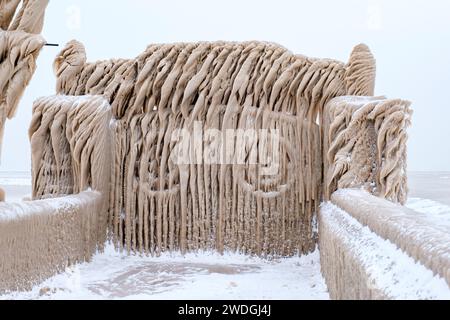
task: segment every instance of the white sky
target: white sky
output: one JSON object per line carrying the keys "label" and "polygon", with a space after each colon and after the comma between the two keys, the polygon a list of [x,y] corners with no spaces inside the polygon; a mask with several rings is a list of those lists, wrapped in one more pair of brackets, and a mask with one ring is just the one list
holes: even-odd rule
{"label": "white sky", "polygon": [[137,56],[149,43],[210,40],[263,40],[277,42],[294,52],[311,56],[333,58],[346,61],[354,45],[363,42],[369,45],[377,60],[378,68],[376,94],[390,97],[407,99],[413,102],[414,115],[409,144],[409,169],[415,171],[450,171],[450,68],[450,0],[331,0],[299,1],[225,0],[221,1],[181,0],[51,0],[47,12],[45,26],[43,34],[47,41],[60,44],[60,48],[44,48],[38,60],[38,69],[22,100],[16,118],[7,122],[0,171],[30,171],[30,150],[27,132],[31,117],[32,102],[38,97],[54,94],[55,81],[52,70],[52,61],[63,45],[71,39],[81,40],[86,46],[89,60]]}

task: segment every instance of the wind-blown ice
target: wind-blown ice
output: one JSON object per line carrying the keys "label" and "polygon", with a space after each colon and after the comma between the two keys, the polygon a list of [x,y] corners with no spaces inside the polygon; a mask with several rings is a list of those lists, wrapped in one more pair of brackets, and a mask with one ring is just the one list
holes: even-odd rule
{"label": "wind-blown ice", "polygon": [[[288,255],[310,252],[315,246],[317,236],[314,232],[313,219],[321,200],[322,168],[321,123],[316,120],[322,116],[325,104],[334,97],[344,95],[372,95],[375,75],[375,60],[365,44],[355,47],[347,64],[334,60],[309,58],[294,54],[275,44],[258,42],[232,43],[228,42],[155,45],[150,46],[137,58],[88,62],[83,44],[72,40],[60,53],[54,63],[58,93],[75,96],[89,94],[102,95],[111,103],[113,116],[117,119],[112,197],[112,227],[119,245],[130,251],[149,252],[155,255],[167,250],[185,251],[215,247],[220,253],[227,249],[256,254]],[[266,164],[258,157],[256,163],[250,163],[251,152],[260,153],[267,141],[259,136],[250,143],[239,145],[238,140],[225,140],[225,133],[231,130],[241,135],[249,130],[278,130],[280,143],[278,147],[270,146],[269,153],[275,151],[279,158],[278,173],[271,175],[261,174]],[[191,158],[180,166],[173,158],[177,145],[172,138],[179,129],[183,129],[183,136],[195,137],[188,144],[188,151],[192,153],[196,144],[214,154],[225,149],[234,156],[243,153],[244,163],[230,163],[226,162],[200,163]],[[195,123],[205,132],[219,132],[220,143],[195,136]]]}
{"label": "wind-blown ice", "polygon": [[36,60],[42,48],[46,42],[39,34],[42,30],[43,26],[45,10],[49,0],[2,0],[0,3],[0,55],[2,58],[0,60],[0,153],[2,145],[4,129],[6,119],[10,119],[14,117],[20,100],[34,73],[36,68]]}
{"label": "wind-blown ice", "polygon": [[324,162],[325,186],[325,195],[327,200],[336,189],[342,189],[362,186],[371,193],[394,202],[405,204],[408,192],[406,171],[407,163],[407,130],[411,123],[411,115],[410,102],[398,99],[388,99],[381,97],[343,97],[333,98],[327,105],[325,111],[324,132],[325,130],[324,145],[325,158]]}

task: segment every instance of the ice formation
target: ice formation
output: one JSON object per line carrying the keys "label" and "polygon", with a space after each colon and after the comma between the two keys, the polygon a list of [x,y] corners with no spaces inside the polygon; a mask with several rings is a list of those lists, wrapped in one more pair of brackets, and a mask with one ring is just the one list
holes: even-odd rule
{"label": "ice formation", "polygon": [[41,49],[46,42],[39,34],[42,30],[43,26],[45,10],[49,0],[2,0],[0,3],[0,110],[0,152],[2,144],[3,134],[6,119],[14,118],[19,101],[36,68],[36,59]]}
{"label": "ice formation", "polygon": [[336,98],[329,102],[325,109],[324,132],[325,130],[324,143],[325,194],[328,199],[335,190],[339,189],[364,186],[370,192],[388,200],[405,204],[407,197],[407,178],[406,173],[407,157],[406,148],[408,136],[407,131],[411,121],[411,111],[409,102],[397,99],[389,100],[382,97],[344,97]]}
{"label": "ice formation", "polygon": [[[32,151],[33,201],[14,205],[0,203],[0,269],[1,290],[26,287],[60,270],[73,262],[88,260],[96,249],[102,249],[109,233],[120,250],[158,255],[165,251],[193,251],[201,249],[231,250],[249,254],[286,256],[311,252],[318,242],[316,219],[323,198],[338,201],[337,189],[361,186],[375,195],[404,204],[407,194],[406,171],[406,131],[410,123],[411,111],[407,101],[374,97],[376,63],[367,45],[354,47],[348,63],[296,55],[276,44],[257,42],[234,43],[230,42],[164,44],[151,45],[136,58],[88,62],[84,46],[79,42],[71,40],[55,59],[54,70],[57,80],[56,95],[35,101],[29,133]],[[414,224],[425,236],[429,251],[395,221],[387,229],[379,226],[390,219],[379,212],[368,217],[364,210],[355,214],[349,206],[351,217],[336,208],[319,216],[324,273],[333,295],[345,298],[357,292],[359,298],[394,297],[370,288],[371,266],[357,250],[366,246],[387,257],[394,250],[378,243],[379,237],[391,240],[411,255],[400,258],[413,266],[413,258],[448,280],[448,263],[444,249],[427,226]],[[0,1],[0,47],[4,58],[0,64],[0,131],[6,119],[14,115],[20,97],[34,72],[36,58],[45,41],[39,36],[48,0]],[[339,273],[356,270],[359,283],[347,291]],[[370,234],[362,227],[367,224],[379,235]],[[347,258],[345,268],[338,264]],[[423,269],[412,267],[418,275]],[[431,261],[437,254],[438,262]]]}
{"label": "ice formation", "polygon": [[33,116],[29,132],[32,151],[32,169],[33,201],[12,204],[6,203],[0,204],[0,292],[8,290],[24,290],[75,263],[88,261],[97,250],[102,250],[106,241],[109,204],[109,197],[113,149],[111,133],[115,123],[111,118],[111,106],[102,96],[86,96],[80,97],[52,96],[39,99],[34,103]]}
{"label": "ice formation", "polygon": [[359,190],[339,190],[332,195],[332,202],[345,211],[363,225],[368,227],[381,237],[390,241],[396,245],[411,257],[447,281],[450,286],[450,228],[440,223],[435,223],[426,218],[426,215],[422,215],[414,211],[394,204]]}
{"label": "ice formation", "polygon": [[109,198],[112,156],[112,146],[111,127],[115,125],[111,120],[111,109],[109,103],[100,96],[70,97],[63,96],[52,96],[39,99],[34,103],[32,120],[29,131],[32,153],[32,177],[33,199],[41,199],[81,193],[89,188],[102,193],[102,207],[98,214],[98,232],[104,235],[102,239],[106,238],[107,217],[110,203]]}
{"label": "ice formation", "polygon": [[61,198],[19,203],[0,203],[0,293],[11,290],[30,290],[32,286],[61,271],[73,264],[88,261],[97,250],[103,246],[105,240],[104,229],[99,228],[99,218],[102,207],[102,195],[97,192],[84,192],[79,194]]}
{"label": "ice formation", "polygon": [[[329,203],[323,203],[319,213],[319,237],[322,273],[325,278],[331,299],[371,300],[390,299],[450,299],[450,289],[444,279],[422,264],[418,263],[416,259],[399,249],[399,245],[406,244],[411,235],[404,237],[408,232],[405,228],[396,230],[397,236],[388,240],[379,234],[377,229],[376,233],[364,223],[339,207]],[[377,221],[378,216],[375,202],[381,202],[384,208],[391,206],[386,215],[395,220],[397,215],[402,216],[403,208],[360,191],[347,191],[352,192],[346,200],[358,200],[353,206],[352,213],[358,212],[361,195],[371,204],[367,208],[371,213],[366,218],[377,224],[387,226],[384,219]],[[435,264],[439,265],[439,256],[431,254],[429,257],[437,258]],[[414,226],[407,223],[408,227]],[[428,247],[429,241],[424,247]],[[352,204],[346,201],[347,205]],[[403,222],[407,221],[406,216]]]}
{"label": "ice formation", "polygon": [[[368,48],[363,45],[357,46],[352,53],[348,64],[332,60],[308,58],[294,54],[275,44],[254,42],[242,43],[211,43],[151,45],[138,58],[101,61],[88,64],[83,44],[71,40],[55,60],[54,67],[57,78],[57,93],[68,95],[102,95],[111,103],[113,115],[118,121],[115,131],[115,158],[113,180],[111,221],[117,242],[128,250],[156,253],[178,249],[182,251],[209,248],[238,250],[246,253],[290,255],[312,251],[316,242],[312,221],[321,199],[322,168],[321,161],[321,124],[316,121],[322,114],[326,102],[338,95],[372,95],[375,75],[375,62]],[[172,136],[180,129],[193,138],[187,142],[188,161],[180,164],[174,156],[178,151]],[[225,148],[232,158],[242,156],[242,163],[224,161],[198,162],[196,147],[217,155]],[[265,174],[261,152],[279,156],[279,170],[271,175]],[[278,130],[280,143],[276,145],[258,134],[262,130]],[[220,132],[218,142],[196,133],[196,123],[203,132]],[[250,142],[239,142],[239,138],[250,130],[258,136]],[[237,136],[229,139],[225,133],[233,129]],[[253,151],[258,155],[255,163],[250,161]],[[200,151],[200,158],[207,154]]]}
{"label": "ice formation", "polygon": [[49,0],[2,0],[0,3],[0,28],[5,31],[22,31],[31,34],[38,34],[42,32],[44,21],[45,11],[48,4]]}

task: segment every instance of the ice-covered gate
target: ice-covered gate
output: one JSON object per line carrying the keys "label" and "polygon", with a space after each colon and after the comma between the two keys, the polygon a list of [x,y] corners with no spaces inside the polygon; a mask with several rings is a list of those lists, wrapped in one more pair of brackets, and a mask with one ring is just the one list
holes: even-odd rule
{"label": "ice-covered gate", "polygon": [[[71,40],[54,62],[58,95],[37,100],[34,106],[30,135],[33,157],[33,201],[16,205],[0,204],[0,217],[3,290],[28,287],[72,263],[86,260],[111,237],[120,249],[157,255],[164,251],[194,251],[200,249],[232,250],[249,254],[285,256],[310,252],[318,244],[315,223],[321,200],[331,198],[339,205],[339,193],[332,195],[337,188],[362,187],[380,198],[369,198],[369,203],[381,203],[386,212],[368,217],[361,210],[346,209],[360,224],[355,224],[345,212],[334,209],[321,214],[320,241],[324,274],[333,295],[341,297],[388,297],[363,282],[370,277],[369,268],[352,260],[357,255],[347,243],[367,243],[367,239],[402,239],[396,244],[448,281],[447,247],[438,241],[443,236],[438,232],[429,233],[435,251],[430,252],[416,237],[406,238],[396,220],[388,229],[379,224],[397,213],[384,198],[402,204],[406,198],[406,142],[411,113],[408,101],[374,98],[375,60],[366,45],[355,46],[348,63],[325,59],[315,59],[293,54],[279,45],[259,42],[234,43],[228,42],[168,44],[151,45],[136,58],[88,62],[83,44]],[[0,129],[6,117],[13,116],[19,98],[34,71],[36,56],[44,42],[37,34],[42,27],[46,0],[25,1],[15,21],[10,22],[20,1],[1,1],[0,46],[12,59],[1,60],[3,89],[0,95]],[[363,276],[350,291],[345,285],[346,276],[335,276],[355,269]],[[358,238],[339,226],[350,221],[360,232]],[[429,230],[430,226],[419,221],[414,226],[420,230]],[[363,225],[368,225],[380,235],[368,234]],[[440,261],[437,265],[429,261],[435,257]]]}
{"label": "ice-covered gate", "polygon": [[323,107],[331,98],[343,95],[372,95],[375,73],[374,59],[365,45],[355,47],[348,64],[326,59],[313,59],[293,54],[278,45],[258,42],[240,43],[204,43],[151,45],[135,59],[101,61],[93,63],[86,62],[86,53],[81,43],[72,40],[55,60],[58,93],[68,95],[102,95],[110,102],[117,124],[114,130],[115,150],[110,217],[110,227],[119,246],[131,251],[157,253],[167,250],[185,251],[208,248],[237,250],[247,253],[285,255],[310,252],[315,246],[317,236],[314,232],[313,220],[322,196],[322,149],[321,133]]}

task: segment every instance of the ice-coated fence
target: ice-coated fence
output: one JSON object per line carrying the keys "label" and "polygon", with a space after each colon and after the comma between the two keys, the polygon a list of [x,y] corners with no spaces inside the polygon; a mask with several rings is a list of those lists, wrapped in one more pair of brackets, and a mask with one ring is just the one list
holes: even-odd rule
{"label": "ice-coated fence", "polygon": [[339,190],[332,195],[332,202],[347,212],[363,225],[368,227],[374,232],[383,238],[388,240],[395,244],[406,253],[444,279],[450,284],[450,229],[446,226],[440,225],[429,219],[425,215],[406,208],[359,190]]}
{"label": "ice-coated fence", "polygon": [[33,201],[18,203],[0,203],[0,290],[28,289],[33,285],[75,263],[86,261],[98,250],[102,250],[106,240],[111,171],[112,133],[111,109],[108,102],[101,97],[96,96],[76,97],[53,96],[37,100],[34,105],[32,122],[29,130],[32,150],[32,169]]}
{"label": "ice-coated fence", "polygon": [[278,45],[258,42],[238,43],[203,43],[151,45],[135,59],[120,59],[88,63],[82,43],[70,41],[54,62],[58,93],[68,95],[102,94],[110,103],[117,125],[115,131],[115,156],[113,173],[111,226],[119,246],[131,251],[157,253],[167,250],[191,250],[213,248],[221,252],[225,249],[260,255],[290,255],[314,250],[317,236],[314,232],[313,219],[321,200],[322,184],[321,116],[326,102],[334,97],[344,95],[373,95],[375,62],[368,48],[362,44],[354,49],[347,64],[335,60],[315,59],[293,54]]}
{"label": "ice-coated fence", "polygon": [[18,203],[0,203],[0,293],[12,290],[29,290],[34,285],[59,272],[64,271],[66,267],[76,263],[89,261],[98,248],[102,248],[104,241],[104,235],[98,219],[102,208],[102,195],[97,192],[84,192],[76,195],[50,199]]}
{"label": "ice-coated fence", "polygon": [[445,226],[438,225],[424,215],[370,194],[363,190],[347,189],[335,192],[331,198],[331,202],[322,204],[319,214],[319,242],[322,272],[325,278],[332,299],[450,299],[449,279],[450,265],[449,230]]}

